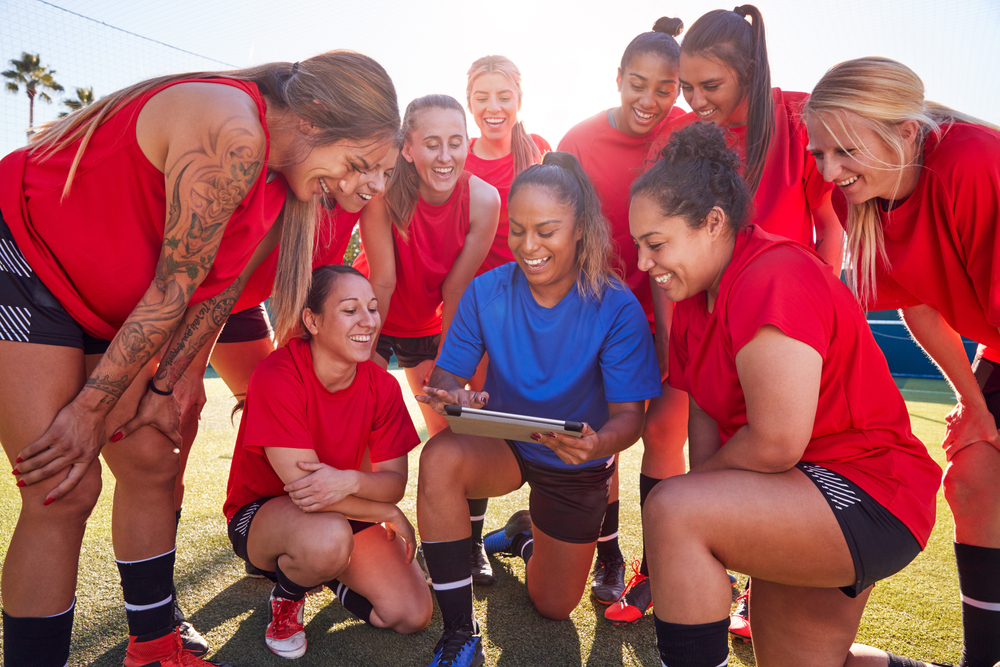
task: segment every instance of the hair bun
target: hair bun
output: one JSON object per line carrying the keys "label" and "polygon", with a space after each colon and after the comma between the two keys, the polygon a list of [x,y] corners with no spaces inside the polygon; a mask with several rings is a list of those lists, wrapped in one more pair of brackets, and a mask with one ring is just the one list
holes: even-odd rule
{"label": "hair bun", "polygon": [[740,167],[740,159],[736,152],[729,146],[724,129],[713,123],[693,123],[672,134],[667,145],[663,149],[662,156],[671,163],[676,165],[695,160],[701,161],[706,160],[726,166],[738,171]]}
{"label": "hair bun", "polygon": [[652,28],[653,31],[667,34],[675,38],[680,35],[684,27],[683,21],[679,18],[661,17],[654,24]]}

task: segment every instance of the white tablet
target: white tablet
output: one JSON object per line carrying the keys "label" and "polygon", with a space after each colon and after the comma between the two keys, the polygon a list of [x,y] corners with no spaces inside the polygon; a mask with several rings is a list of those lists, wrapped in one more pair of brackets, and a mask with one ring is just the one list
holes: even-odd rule
{"label": "white tablet", "polygon": [[583,424],[579,422],[549,419],[483,410],[451,405],[445,405],[446,417],[453,433],[475,435],[530,442],[532,433],[545,433],[554,432],[577,438],[582,437]]}

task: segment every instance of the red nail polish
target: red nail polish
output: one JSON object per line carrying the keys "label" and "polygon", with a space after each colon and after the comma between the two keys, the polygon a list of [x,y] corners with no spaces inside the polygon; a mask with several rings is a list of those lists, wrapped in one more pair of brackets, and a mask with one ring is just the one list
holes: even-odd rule
{"label": "red nail polish", "polygon": [[537,433],[533,433],[530,435],[531,439],[536,441],[540,440],[541,435]]}
{"label": "red nail polish", "polygon": [[15,461],[15,463],[19,463],[23,461],[24,460],[20,457],[17,457]]}
{"label": "red nail polish", "polygon": [[547,437],[554,438],[556,437],[556,433],[554,432],[549,432]]}
{"label": "red nail polish", "polygon": [[47,506],[53,502],[55,500],[52,498],[48,498],[43,502],[43,506]]}
{"label": "red nail polish", "polygon": [[26,486],[26,484],[23,480],[19,480],[15,486],[22,487]]}
{"label": "red nail polish", "polygon": [[17,475],[21,474],[17,468],[12,469],[12,473],[13,475]]}
{"label": "red nail polish", "polygon": [[114,434],[113,435],[110,439],[111,442],[117,442],[121,440],[124,436],[122,432],[119,431]]}

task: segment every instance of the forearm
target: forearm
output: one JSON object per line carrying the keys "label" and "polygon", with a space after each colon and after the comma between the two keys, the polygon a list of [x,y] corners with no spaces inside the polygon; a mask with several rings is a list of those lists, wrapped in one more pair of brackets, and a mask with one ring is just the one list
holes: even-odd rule
{"label": "forearm", "polygon": [[919,305],[900,310],[901,317],[915,340],[938,367],[954,390],[959,401],[967,405],[985,407],[985,400],[971,369],[961,336],[951,328],[939,313],[929,306]]}
{"label": "forearm", "polygon": [[393,471],[385,471],[367,472],[355,471],[351,496],[361,499],[383,503],[395,504],[404,497],[406,485],[406,476]]}
{"label": "forearm", "polygon": [[349,519],[377,523],[394,520],[402,513],[394,503],[376,501],[354,496],[348,496],[341,500],[323,507],[320,511],[327,512],[339,512]]}
{"label": "forearm", "polygon": [[696,467],[692,461],[692,472],[702,472],[716,470],[743,470],[762,473],[780,473],[791,469],[801,458],[804,449],[756,432],[749,424],[737,431],[729,441]]}
{"label": "forearm", "polygon": [[446,339],[448,330],[456,312],[463,293],[465,289],[457,290],[449,286],[446,281],[446,287],[443,291],[442,326],[438,352],[439,353]]}
{"label": "forearm", "polygon": [[814,221],[815,237],[815,250],[832,268],[835,276],[840,276],[842,268],[844,243],[844,231],[830,201],[812,211]]}
{"label": "forearm", "polygon": [[590,458],[592,460],[599,460],[616,454],[627,449],[636,443],[641,436],[644,422],[644,414],[640,411],[627,410],[619,412],[610,416],[609,420],[597,431],[598,439],[598,444]]}
{"label": "forearm", "polygon": [[429,386],[449,392],[454,392],[463,389],[467,383],[468,379],[459,378],[453,374],[436,366],[435,367],[428,382]]}

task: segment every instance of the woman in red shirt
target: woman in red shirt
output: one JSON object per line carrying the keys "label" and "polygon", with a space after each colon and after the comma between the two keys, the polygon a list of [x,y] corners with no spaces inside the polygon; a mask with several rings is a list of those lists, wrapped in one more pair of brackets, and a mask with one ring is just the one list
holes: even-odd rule
{"label": "woman in red shirt", "polygon": [[303,615],[306,592],[325,583],[352,613],[374,626],[411,634],[427,627],[433,610],[431,598],[420,567],[414,562],[415,538],[412,526],[396,505],[406,490],[408,452],[420,443],[395,379],[369,359],[380,321],[375,298],[369,282],[355,269],[339,264],[316,268],[302,317],[303,335],[263,360],[253,373],[233,457],[224,511],[235,553],[274,582],[265,641],[271,651],[284,658],[298,658],[307,651]]}
{"label": "woman in red shirt", "polygon": [[[458,101],[447,95],[429,95],[410,101],[403,118],[401,158],[384,196],[367,206],[360,221],[362,251],[354,265],[372,280],[383,324],[372,358],[383,366],[395,354],[415,395],[422,394],[462,294],[485,259],[496,233],[501,200],[495,187],[464,170],[468,147],[465,112]],[[430,437],[447,426],[447,421],[427,406],[420,406]]]}
{"label": "woman in red shirt", "polygon": [[[659,162],[633,185],[630,218],[632,233],[640,247],[640,264],[675,305],[670,345],[671,384],[690,393],[689,445],[691,472],[660,482],[647,499],[643,521],[649,556],[657,640],[663,664],[715,667],[726,663],[731,594],[727,568],[751,575],[755,658],[761,665],[852,665],[854,655],[886,664],[886,653],[852,645],[872,583],[899,571],[924,548],[934,523],[935,497],[942,473],[911,432],[906,407],[854,297],[816,253],[747,222],[752,201],[738,170],[739,161],[719,128],[699,123],[675,133]],[[890,655],[888,665],[916,664]],[[739,502],[745,511],[736,515],[730,508]]]}
{"label": "woman in red shirt", "polygon": [[[948,417],[944,446],[949,462],[943,487],[955,520],[955,549],[961,591],[964,634],[963,667],[992,667],[1000,658],[1000,443],[996,425],[1000,414],[1000,298],[996,288],[998,223],[1000,216],[1000,129],[924,99],[922,80],[906,66],[885,58],[871,57],[844,62],[831,69],[818,83],[805,109],[811,149],[825,178],[837,185],[848,205],[849,274],[865,309],[898,309],[911,334],[947,378],[959,401]],[[981,343],[970,369],[960,335]]]}
{"label": "woman in red shirt", "polygon": [[[660,17],[649,32],[641,33],[629,43],[622,56],[616,80],[621,106],[602,111],[571,128],[559,143],[559,150],[571,153],[577,157],[597,190],[604,215],[608,219],[616,255],[614,263],[643,308],[652,329],[661,366],[665,369],[671,305],[661,298],[654,304],[648,275],[637,267],[638,253],[631,239],[628,226],[629,187],[643,169],[651,143],[670,119],[683,115],[683,110],[673,107],[678,95],[678,61],[680,48],[675,39],[684,27],[681,19]],[[643,434],[645,446],[639,483],[641,507],[649,490],[661,479],[684,472],[683,448],[686,437],[686,396],[668,385],[664,379],[662,396],[651,400],[647,406]],[[625,589],[625,563],[618,544],[618,474],[616,468],[592,577],[591,593],[602,604],[620,603],[606,611],[606,616],[615,623],[639,620],[649,604],[638,599],[648,588],[641,577],[632,583],[629,600],[619,600]],[[644,555],[639,569],[644,578],[648,573]]]}
{"label": "woman in red shirt", "polygon": [[[279,330],[291,323],[307,290],[315,202],[340,190],[346,195],[355,189],[360,174],[387,152],[399,120],[394,88],[386,72],[370,58],[351,52],[330,52],[299,63],[275,63],[238,71],[174,75],[142,82],[111,95],[37,133],[32,143],[0,161],[0,244],[18,270],[0,272],[0,308],[8,317],[0,341],[0,436],[21,488],[22,509],[3,567],[5,664],[65,665],[69,652],[77,563],[85,522],[102,489],[99,451],[115,475],[114,546],[122,581],[130,634],[125,665],[198,663],[182,646],[204,654],[208,645],[186,641],[173,624],[174,486],[178,470],[179,408],[171,391],[191,361],[220,328],[256,262],[255,249],[280,235],[269,235],[282,208],[282,285],[277,294]],[[266,188],[280,178],[288,187]],[[355,90],[349,99],[335,91]]]}

